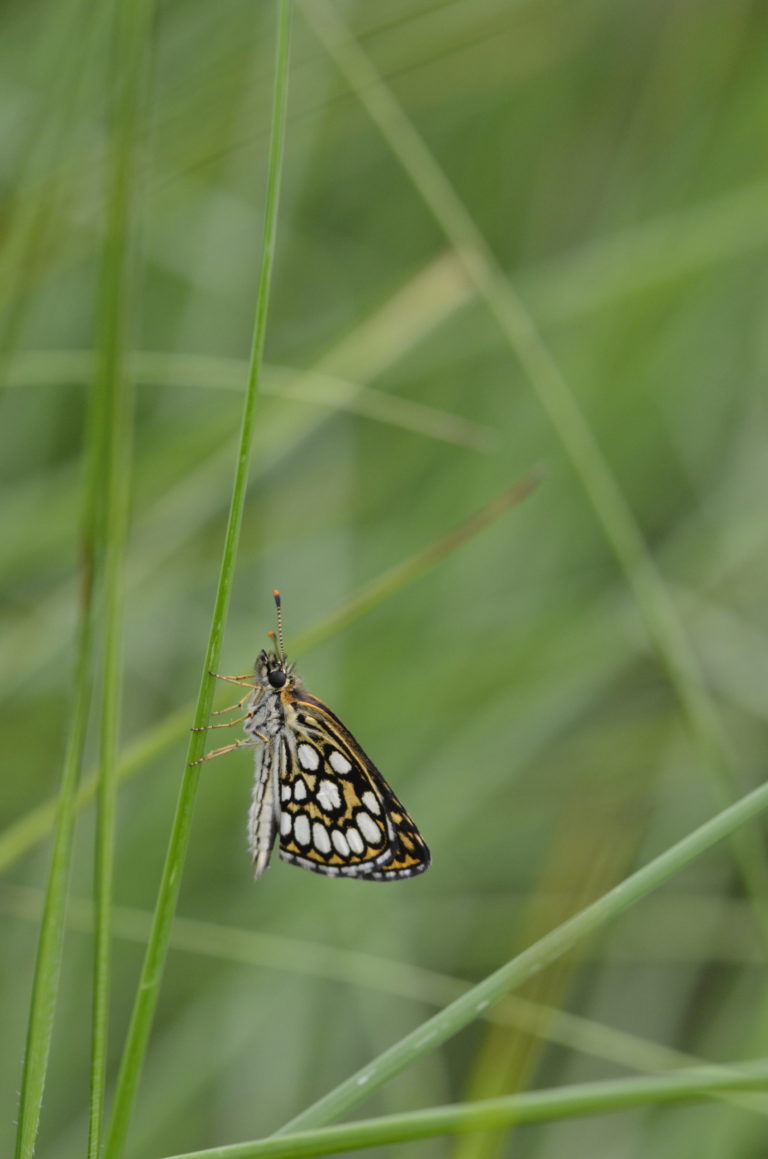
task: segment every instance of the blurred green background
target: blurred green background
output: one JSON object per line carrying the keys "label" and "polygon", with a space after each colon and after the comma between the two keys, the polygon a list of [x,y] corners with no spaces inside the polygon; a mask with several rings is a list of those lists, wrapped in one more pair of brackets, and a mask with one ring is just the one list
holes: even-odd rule
{"label": "blurred green background", "polygon": [[[476,980],[717,810],[716,794],[601,524],[514,354],[411,181],[299,9],[295,20],[286,160],[263,394],[222,671],[245,672],[272,626],[271,587],[282,587],[289,647],[389,569],[434,542],[537,464],[547,472],[536,492],[416,581],[398,588],[366,615],[295,658],[307,685],[346,721],[410,809],[433,850],[426,876],[389,887],[323,879],[279,863],[254,886],[243,836],[252,768],[247,752],[204,766],[179,916],[244,932],[236,944],[209,926],[177,926],[128,1151],[137,1158],[255,1137],[273,1130],[449,999],[452,979]],[[737,796],[763,776],[766,736],[766,476],[767,8],[744,0],[461,0],[336,6],[434,155],[532,314],[636,516],[694,644],[733,763]],[[117,1063],[141,961],[142,914],[152,910],[182,767],[222,549],[258,272],[274,43],[274,5],[190,0],[157,8],[137,199],[141,302],[130,333],[137,395],[132,521],[127,559],[123,735],[126,747],[171,728],[120,791],[112,1060]],[[2,508],[3,828],[12,826],[57,792],[70,702],[82,451],[103,228],[109,14],[74,0],[44,0],[0,13],[0,327]],[[524,991],[525,998],[592,1020],[579,1024],[509,1006],[503,1024],[478,1023],[367,1101],[366,1115],[665,1067],[650,1043],[718,1061],[768,1052],[764,952],[729,847],[721,846]],[[392,1148],[415,1157],[764,1156],[766,1117],[721,1103],[644,1111]],[[56,1159],[82,1154],[87,1123],[92,813],[84,810],[78,829],[71,915],[38,1153]],[[15,839],[0,889],[0,1154],[10,1152],[47,843]],[[606,1040],[592,1022],[635,1036]]]}

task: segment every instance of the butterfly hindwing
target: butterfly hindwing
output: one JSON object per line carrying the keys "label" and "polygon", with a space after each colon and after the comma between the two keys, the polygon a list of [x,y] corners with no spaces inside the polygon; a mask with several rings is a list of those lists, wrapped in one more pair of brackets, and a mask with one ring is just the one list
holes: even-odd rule
{"label": "butterfly hindwing", "polygon": [[258,878],[267,868],[276,837],[279,818],[277,803],[281,764],[281,754],[282,738],[273,743],[255,748],[255,773],[251,804],[248,819],[248,839],[254,866],[254,876]]}
{"label": "butterfly hindwing", "polygon": [[385,863],[370,870],[366,875],[369,879],[385,881],[414,876],[426,871],[430,864],[430,852],[416,826],[391,789],[378,774],[382,786],[386,809],[392,832],[392,857]]}

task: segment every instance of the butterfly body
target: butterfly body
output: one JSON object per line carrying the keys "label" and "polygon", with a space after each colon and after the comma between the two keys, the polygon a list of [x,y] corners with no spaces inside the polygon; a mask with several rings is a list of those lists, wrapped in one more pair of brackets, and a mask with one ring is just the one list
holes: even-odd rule
{"label": "butterfly body", "polygon": [[281,859],[321,874],[387,882],[414,876],[429,868],[430,854],[413,821],[351,733],[324,703],[308,693],[284,656],[262,651],[256,661],[244,725],[248,744],[256,747],[255,776],[248,825],[248,838],[257,878],[267,868],[275,841],[279,840]]}

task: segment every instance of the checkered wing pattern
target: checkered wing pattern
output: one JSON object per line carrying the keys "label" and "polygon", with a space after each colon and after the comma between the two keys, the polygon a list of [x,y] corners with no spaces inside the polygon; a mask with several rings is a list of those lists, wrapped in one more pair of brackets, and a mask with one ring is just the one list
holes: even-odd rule
{"label": "checkered wing pattern", "polygon": [[430,864],[429,850],[410,816],[352,735],[324,703],[305,693],[299,697],[286,692],[284,696],[285,723],[280,735],[274,791],[279,800],[280,855],[284,860],[319,873],[380,881],[404,879],[424,872]]}

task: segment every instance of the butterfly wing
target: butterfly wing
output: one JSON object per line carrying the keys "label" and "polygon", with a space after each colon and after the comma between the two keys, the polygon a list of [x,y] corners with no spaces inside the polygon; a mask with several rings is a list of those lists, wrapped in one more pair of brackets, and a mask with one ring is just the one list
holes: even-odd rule
{"label": "butterfly wing", "polygon": [[429,853],[418,830],[388,785],[351,734],[326,705],[305,693],[286,704],[286,727],[282,735],[286,743],[286,761],[280,777],[280,856],[287,861],[329,876],[350,876],[370,880],[395,880],[422,873],[429,865]]}
{"label": "butterfly wing", "polygon": [[268,865],[276,837],[279,817],[278,794],[279,781],[285,766],[285,748],[283,738],[278,736],[267,745],[258,745],[255,750],[255,771],[251,805],[248,820],[248,841],[253,860],[255,878],[260,877]]}
{"label": "butterfly wing", "polygon": [[417,827],[394,793],[378,772],[373,770],[380,784],[391,829],[392,857],[386,862],[367,871],[365,876],[371,880],[384,881],[403,879],[423,873],[429,866],[431,859],[429,850]]}

